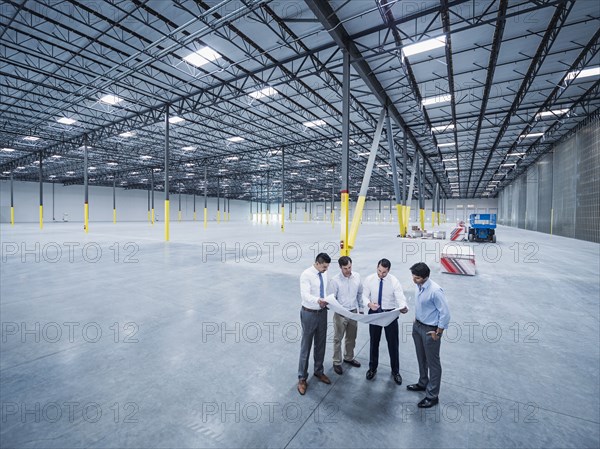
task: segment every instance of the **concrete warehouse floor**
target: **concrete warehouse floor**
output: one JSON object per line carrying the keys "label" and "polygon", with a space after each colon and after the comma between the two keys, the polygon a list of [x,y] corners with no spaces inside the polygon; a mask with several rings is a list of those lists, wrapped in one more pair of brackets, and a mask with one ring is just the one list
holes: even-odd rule
{"label": "concrete warehouse floor", "polygon": [[[239,448],[243,447],[520,448],[596,448],[600,445],[599,362],[599,245],[512,228],[498,227],[498,245],[474,243],[478,275],[467,277],[440,273],[439,254],[443,241],[399,239],[396,224],[363,224],[352,256],[355,270],[365,276],[375,271],[377,260],[384,256],[392,260],[392,273],[400,279],[412,309],[400,319],[400,356],[403,385],[398,387],[389,376],[387,350],[382,341],[379,373],[372,383],[365,380],[368,358],[368,327],[359,325],[356,355],[363,368],[347,368],[341,377],[332,372],[332,337],[328,340],[325,372],[334,382],[328,386],[309,377],[308,393],[302,398],[295,389],[299,346],[299,275],[322,249],[337,259],[339,229],[325,223],[288,223],[283,235],[275,224],[211,223],[205,231],[200,223],[172,223],[170,243],[163,243],[163,224],[92,223],[89,235],[83,234],[81,223],[47,224],[42,232],[34,224],[2,225],[0,391],[2,406],[0,447],[90,448]],[[432,268],[432,279],[444,287],[451,307],[452,324],[444,336],[441,354],[444,373],[439,406],[424,412],[416,407],[420,394],[407,391],[405,385],[417,381],[417,363],[410,331],[415,309],[409,267],[415,261],[427,261]],[[338,273],[337,263],[331,263],[330,274]]]}

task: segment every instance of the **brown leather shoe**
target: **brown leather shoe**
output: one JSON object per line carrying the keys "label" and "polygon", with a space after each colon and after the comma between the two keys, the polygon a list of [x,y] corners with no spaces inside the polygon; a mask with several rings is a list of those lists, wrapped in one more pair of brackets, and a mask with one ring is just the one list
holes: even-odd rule
{"label": "brown leather shoe", "polygon": [[307,387],[307,381],[304,379],[300,379],[297,386],[298,392],[302,395],[304,395],[306,393]]}
{"label": "brown leather shoe", "polygon": [[355,359],[351,360],[344,360],[344,362],[349,364],[355,367],[361,367],[361,363]]}
{"label": "brown leather shoe", "polygon": [[331,382],[329,378],[323,373],[321,374],[316,374],[316,373],[313,375],[317,378],[322,382],[326,384],[331,384]]}

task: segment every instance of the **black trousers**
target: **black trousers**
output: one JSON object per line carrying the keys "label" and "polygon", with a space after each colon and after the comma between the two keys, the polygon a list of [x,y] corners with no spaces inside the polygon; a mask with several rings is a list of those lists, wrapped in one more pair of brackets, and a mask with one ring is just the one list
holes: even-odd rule
{"label": "black trousers", "polygon": [[[399,374],[399,332],[398,317],[393,322],[383,328],[381,326],[373,325],[369,325],[370,341],[370,354],[369,369],[373,371],[377,370],[379,359],[379,348],[382,331],[384,328],[389,355],[392,374]],[[368,314],[379,313],[369,309],[369,310]]]}

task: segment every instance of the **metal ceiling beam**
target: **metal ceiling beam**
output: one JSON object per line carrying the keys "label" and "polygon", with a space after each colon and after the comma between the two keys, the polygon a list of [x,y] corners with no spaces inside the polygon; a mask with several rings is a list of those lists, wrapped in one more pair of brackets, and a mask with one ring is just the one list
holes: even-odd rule
{"label": "metal ceiling beam", "polygon": [[[428,162],[430,164],[424,151],[415,137],[375,76],[368,64],[362,57],[361,53],[356,46],[335,14],[329,3],[315,0],[305,0],[307,5],[319,20],[322,25],[329,33],[339,47],[348,52],[351,57],[351,64],[364,82],[383,107],[387,108],[391,116],[394,120],[407,136],[417,151],[419,151]],[[437,175],[431,166],[434,177],[439,182]]]}
{"label": "metal ceiling beam", "polygon": [[[515,114],[533,82],[550,49],[555,41],[573,6],[575,0],[565,0],[559,4],[550,22],[527,72],[523,78],[523,80],[510,108],[507,112],[504,122],[498,131],[498,133],[484,166],[484,170],[478,180],[473,191],[473,197],[478,190],[491,160],[510,123],[511,118]],[[470,192],[466,192],[467,196]]]}

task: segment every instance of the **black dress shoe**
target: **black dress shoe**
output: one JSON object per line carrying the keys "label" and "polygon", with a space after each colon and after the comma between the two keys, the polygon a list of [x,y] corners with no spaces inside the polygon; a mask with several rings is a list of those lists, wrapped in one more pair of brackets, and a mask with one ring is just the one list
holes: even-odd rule
{"label": "black dress shoe", "polygon": [[334,363],[333,368],[335,373],[339,375],[341,375],[343,374],[343,370],[341,365],[335,365]]}
{"label": "black dress shoe", "polygon": [[394,374],[393,373],[393,378],[396,384],[401,385],[402,383],[402,378],[400,374],[398,373]]}
{"label": "black dress shoe", "polygon": [[375,377],[376,371],[377,370],[373,370],[369,369],[366,374],[366,378],[367,380],[371,380]]}
{"label": "black dress shoe", "polygon": [[355,359],[351,360],[344,360],[344,362],[349,364],[355,367],[361,367],[361,363],[359,362]]}
{"label": "black dress shoe", "polygon": [[421,408],[429,408],[434,406],[438,404],[439,400],[437,397],[435,398],[425,398],[418,403],[418,407]]}
{"label": "black dress shoe", "polygon": [[412,391],[425,391],[426,389],[425,387],[421,386],[418,384],[411,384],[406,386],[407,390]]}

